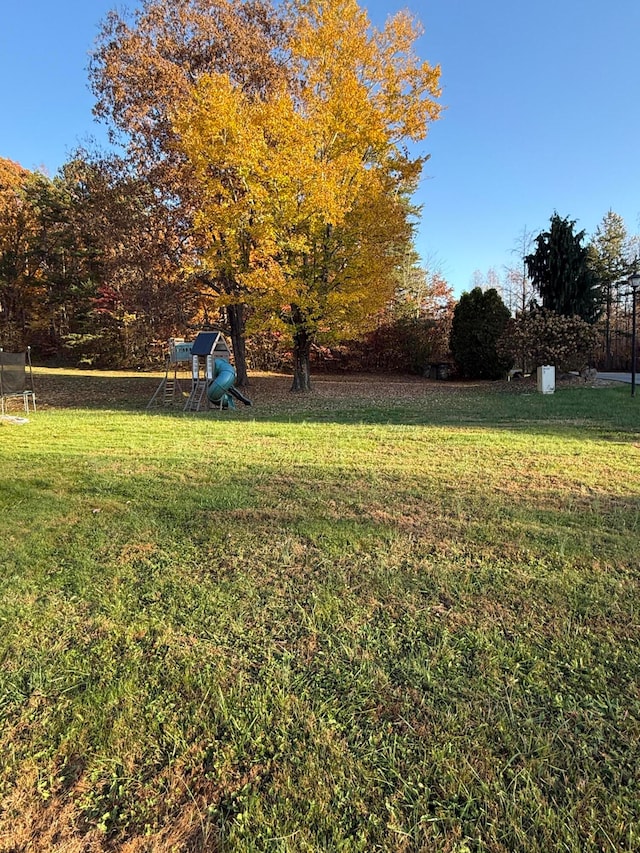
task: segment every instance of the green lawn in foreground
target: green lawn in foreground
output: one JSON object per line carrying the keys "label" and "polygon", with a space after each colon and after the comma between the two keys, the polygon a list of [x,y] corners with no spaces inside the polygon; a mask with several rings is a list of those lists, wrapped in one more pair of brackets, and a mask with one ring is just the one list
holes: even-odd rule
{"label": "green lawn in foreground", "polygon": [[110,406],[42,410],[22,427],[0,426],[0,850],[255,851],[631,851],[640,848],[639,542],[640,526],[640,411],[626,388],[571,388],[549,396],[499,392],[489,387],[423,394],[420,383],[399,400],[382,382],[379,394],[317,395],[198,416],[145,411],[125,395]]}

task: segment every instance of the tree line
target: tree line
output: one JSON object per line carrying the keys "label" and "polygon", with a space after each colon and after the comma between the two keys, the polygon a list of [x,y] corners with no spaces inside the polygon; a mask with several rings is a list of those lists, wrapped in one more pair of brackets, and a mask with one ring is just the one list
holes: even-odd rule
{"label": "tree line", "polygon": [[[493,269],[484,277],[477,271],[474,277],[474,302],[482,301],[482,294],[493,291],[483,310],[491,317],[489,336],[492,342],[489,372],[495,374],[505,370],[505,358],[525,367],[542,363],[557,363],[572,367],[589,364],[611,370],[628,370],[631,362],[632,301],[626,279],[639,267],[640,237],[629,233],[621,216],[609,209],[589,241],[584,230],[576,231],[576,221],[553,212],[548,228],[535,235],[525,229],[518,238],[516,250],[520,263],[506,270],[502,277]],[[451,348],[464,347],[464,336],[457,319],[454,323],[456,342]],[[459,354],[459,359],[470,365],[478,361],[472,354]],[[476,304],[468,309],[469,318],[462,325],[472,322],[479,310]],[[502,336],[502,343],[496,351],[495,345]]]}
{"label": "tree line", "polygon": [[[121,156],[79,151],[52,180],[4,160],[0,168],[0,332],[5,343],[24,334],[42,355],[74,355],[82,361],[138,362],[153,351],[153,342],[222,321],[231,337],[240,385],[247,377],[247,337],[290,341],[294,371],[294,389],[308,389],[312,350],[381,331],[408,293],[403,268],[409,263],[414,281],[420,274],[412,245],[417,214],[410,200],[426,158],[409,152],[408,143],[425,139],[429,125],[439,117],[439,71],[414,52],[421,26],[406,11],[394,15],[378,30],[355,0],[294,0],[286,5],[262,0],[146,0],[132,15],[112,11],[105,19],[90,62],[90,82],[96,98],[95,114],[107,125]],[[438,304],[434,322],[451,301],[440,280],[426,274],[434,286],[429,298]],[[419,315],[426,310],[415,295]]]}
{"label": "tree line", "polygon": [[[360,368],[424,370],[428,363],[454,357],[465,376],[478,360],[461,354],[461,341],[473,339],[472,326],[449,337],[454,318],[452,290],[440,274],[420,266],[413,242],[417,211],[410,200],[427,157],[412,154],[409,143],[423,140],[440,113],[440,71],[414,52],[421,25],[405,11],[394,15],[378,30],[355,0],[294,0],[287,4],[251,0],[145,0],[134,13],[111,11],[104,20],[88,67],[97,116],[107,125],[116,153],[78,150],[52,179],[0,158],[0,347],[32,345],[37,356],[99,366],[145,366],[158,362],[168,338],[220,326],[231,338],[240,386],[247,381],[248,367],[292,367],[295,391],[309,388],[311,358]],[[588,247],[573,221],[554,213],[548,232],[521,238],[522,268],[509,271],[506,285],[497,285],[509,316],[539,308],[603,327],[602,361],[613,367],[628,355],[628,314],[619,285],[638,249],[618,216],[610,211]]]}

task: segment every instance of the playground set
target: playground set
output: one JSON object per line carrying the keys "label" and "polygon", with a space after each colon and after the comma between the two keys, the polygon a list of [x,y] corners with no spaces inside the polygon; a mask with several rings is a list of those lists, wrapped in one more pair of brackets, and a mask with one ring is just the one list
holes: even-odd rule
{"label": "playground set", "polygon": [[230,350],[223,334],[218,331],[199,332],[191,343],[179,338],[171,338],[168,343],[164,377],[147,405],[147,409],[158,407],[179,407],[188,412],[196,412],[215,407],[220,409],[235,408],[235,399],[250,407],[251,403],[235,386],[236,372],[230,361]]}

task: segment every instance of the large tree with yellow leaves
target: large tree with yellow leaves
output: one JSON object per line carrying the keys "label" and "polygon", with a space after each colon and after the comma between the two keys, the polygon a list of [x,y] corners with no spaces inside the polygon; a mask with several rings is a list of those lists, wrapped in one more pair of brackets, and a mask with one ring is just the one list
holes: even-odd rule
{"label": "large tree with yellow leaves", "polygon": [[418,59],[413,48],[421,30],[405,11],[389,19],[382,31],[374,28],[356,0],[294,0],[285,9],[288,36],[286,76],[258,94],[247,90],[228,72],[204,74],[173,112],[173,128],[199,182],[201,205],[194,223],[208,247],[200,262],[215,276],[233,282],[236,294],[258,311],[255,315],[290,327],[294,344],[294,391],[310,388],[309,357],[312,342],[339,332],[353,334],[393,296],[398,264],[412,238],[410,198],[425,158],[409,155],[404,143],[425,138],[429,123],[438,118],[439,70]]}

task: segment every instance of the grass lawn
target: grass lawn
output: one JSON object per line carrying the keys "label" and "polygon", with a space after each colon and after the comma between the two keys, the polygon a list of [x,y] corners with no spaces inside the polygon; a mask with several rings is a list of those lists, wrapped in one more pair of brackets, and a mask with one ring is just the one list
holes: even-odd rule
{"label": "grass lawn", "polygon": [[258,376],[249,391],[254,407],[187,415],[167,410],[144,411],[160,377],[38,370],[38,412],[24,425],[0,424],[0,852],[66,853],[204,851],[434,851],[446,853],[640,850],[640,401],[626,387],[559,386],[554,396],[543,396],[527,385],[438,383],[402,377],[321,377],[310,396],[290,395],[286,376]]}

